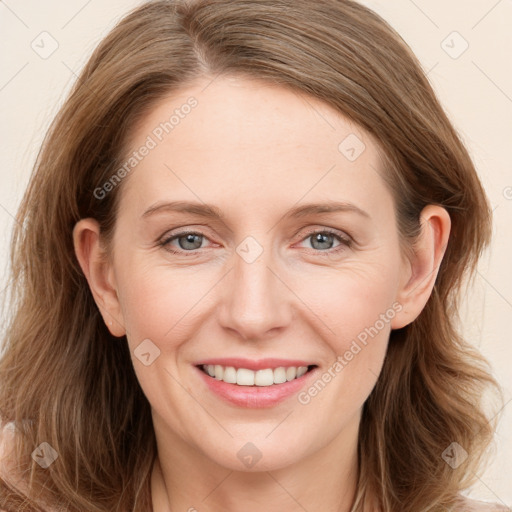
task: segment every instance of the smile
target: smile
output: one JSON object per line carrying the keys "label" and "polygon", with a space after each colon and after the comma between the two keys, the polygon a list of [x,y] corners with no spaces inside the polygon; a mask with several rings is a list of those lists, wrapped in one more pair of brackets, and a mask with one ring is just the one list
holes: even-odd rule
{"label": "smile", "polygon": [[292,366],[286,367],[282,366],[275,368],[266,368],[257,370],[253,370],[241,367],[237,368],[232,366],[212,365],[205,365],[200,365],[200,369],[205,373],[211,377],[229,384],[235,384],[239,386],[253,386],[266,387],[281,384],[292,381],[301,377],[316,366],[315,365],[305,366]]}

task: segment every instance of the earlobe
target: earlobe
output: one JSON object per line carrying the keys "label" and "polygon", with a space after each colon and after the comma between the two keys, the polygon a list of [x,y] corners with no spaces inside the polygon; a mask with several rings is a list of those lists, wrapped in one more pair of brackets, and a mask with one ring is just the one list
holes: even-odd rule
{"label": "earlobe", "polygon": [[106,256],[105,252],[100,243],[100,230],[98,222],[94,219],[89,218],[78,221],[73,230],[74,249],[81,268],[87,280],[94,299],[111,334],[120,338],[126,334],[119,300],[115,286],[111,264]]}
{"label": "earlobe", "polygon": [[446,209],[437,205],[428,205],[422,211],[420,216],[421,226],[421,232],[413,248],[412,255],[408,260],[403,271],[403,279],[398,292],[397,300],[402,306],[401,312],[395,316],[391,325],[392,329],[398,329],[407,325],[417,318],[425,306],[432,292],[448,243],[451,225],[450,217]]}

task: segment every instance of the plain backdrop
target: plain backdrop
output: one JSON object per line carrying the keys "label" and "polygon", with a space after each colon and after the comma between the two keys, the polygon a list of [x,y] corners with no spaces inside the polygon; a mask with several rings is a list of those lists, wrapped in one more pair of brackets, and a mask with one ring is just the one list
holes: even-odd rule
{"label": "plain backdrop", "polygon": [[[490,465],[478,475],[478,483],[468,495],[478,499],[512,505],[512,344],[509,321],[512,316],[512,168],[510,156],[512,137],[512,0],[364,0],[364,4],[374,9],[397,30],[417,55],[450,118],[470,151],[494,209],[494,242],[482,261],[471,293],[466,297],[463,313],[465,334],[487,357],[504,391],[505,402]],[[8,244],[16,210],[28,181],[33,163],[47,128],[92,50],[120,18],[141,2],[133,0],[23,0],[1,0],[0,5],[0,266],[0,291],[8,285]]]}

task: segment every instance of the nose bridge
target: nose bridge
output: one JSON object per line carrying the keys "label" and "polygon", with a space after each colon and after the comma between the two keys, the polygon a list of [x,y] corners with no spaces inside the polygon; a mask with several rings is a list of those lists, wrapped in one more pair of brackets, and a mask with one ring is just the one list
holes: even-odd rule
{"label": "nose bridge", "polygon": [[252,237],[247,237],[237,248],[237,252],[234,256],[233,270],[230,274],[230,280],[226,290],[225,301],[222,308],[221,322],[224,327],[235,330],[243,339],[257,340],[264,337],[271,330],[287,325],[291,318],[289,296],[290,292],[284,284],[275,274],[272,252],[269,246],[265,248]]}

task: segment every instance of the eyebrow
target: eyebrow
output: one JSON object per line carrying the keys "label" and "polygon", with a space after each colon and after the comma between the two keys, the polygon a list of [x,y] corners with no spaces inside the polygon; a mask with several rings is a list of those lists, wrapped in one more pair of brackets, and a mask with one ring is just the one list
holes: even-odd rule
{"label": "eyebrow", "polygon": [[[174,201],[172,202],[160,202],[153,205],[144,212],[141,217],[146,218],[158,213],[169,212],[175,212],[186,213],[206,218],[215,219],[227,225],[227,220],[223,212],[216,206],[203,203],[199,203],[183,201]],[[292,208],[286,212],[283,218],[300,218],[311,215],[316,214],[346,212],[355,213],[368,219],[372,218],[368,213],[352,203],[344,202],[329,201],[324,203],[312,203]]]}

